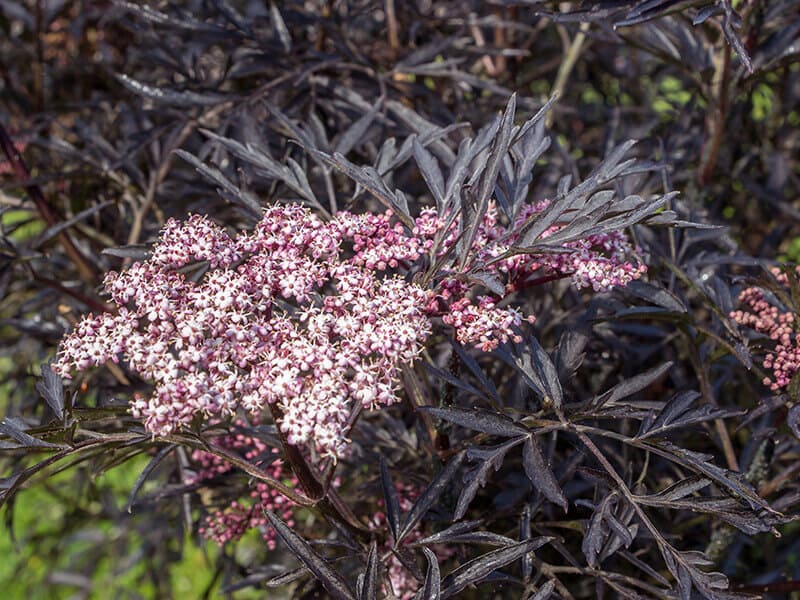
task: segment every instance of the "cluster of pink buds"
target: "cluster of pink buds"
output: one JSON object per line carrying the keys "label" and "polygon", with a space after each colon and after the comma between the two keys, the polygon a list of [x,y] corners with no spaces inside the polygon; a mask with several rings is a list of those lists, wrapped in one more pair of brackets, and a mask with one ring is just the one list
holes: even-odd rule
{"label": "cluster of pink buds", "polygon": [[[130,409],[154,435],[167,435],[201,416],[210,419],[230,418],[242,409],[258,419],[271,406],[283,434],[292,445],[314,445],[321,454],[337,457],[347,448],[347,428],[355,411],[396,403],[399,368],[417,359],[437,319],[452,327],[459,342],[488,351],[517,336],[513,330],[532,318],[511,307],[499,307],[500,300],[542,276],[571,277],[577,286],[605,290],[640,276],[645,267],[626,261],[633,251],[622,233],[596,235],[571,245],[569,254],[505,257],[523,220],[546,207],[546,202],[531,206],[508,229],[500,225],[496,208],[491,204],[476,233],[469,260],[462,273],[443,272],[425,289],[409,277],[420,257],[432,254],[437,236],[445,238],[432,262],[450,250],[458,237],[456,224],[444,232],[445,221],[430,210],[424,210],[409,232],[388,213],[358,215],[341,211],[326,223],[301,205],[272,206],[252,231],[234,237],[205,217],[194,215],[184,222],[167,221],[150,258],[119,273],[110,271],[103,283],[118,312],[85,317],[63,341],[55,368],[62,376],[110,361],[125,361],[129,369],[154,385],[150,397],[135,397]],[[475,296],[468,274],[480,269],[505,283],[505,294]]]}
{"label": "cluster of pink buds", "polygon": [[[292,527],[293,521],[292,502],[280,493],[262,482],[257,482],[249,494],[249,501],[234,500],[227,507],[217,510],[206,517],[205,525],[199,530],[202,535],[222,545],[239,538],[251,529],[258,528],[269,549],[274,549],[276,545],[276,532],[268,523],[263,511],[268,510],[277,514]],[[283,463],[277,456],[277,450],[271,448],[259,439],[244,433],[235,432],[214,439],[215,445],[240,456],[252,464],[266,471],[271,478],[281,480],[288,476],[283,472]],[[195,450],[191,456],[198,470],[184,481],[188,485],[201,484],[224,475],[232,470],[232,465],[215,454],[200,450]],[[241,427],[246,424],[238,419],[235,426]],[[295,486],[299,483],[292,477],[290,483]]]}
{"label": "cluster of pink buds", "polygon": [[[764,368],[772,371],[772,377],[765,377],[762,383],[775,392],[785,388],[800,369],[800,334],[796,330],[794,313],[780,309],[769,300],[762,289],[755,287],[748,287],[739,294],[739,301],[747,306],[749,310],[738,310],[730,313],[730,317],[737,322],[767,336],[776,343],[773,349],[767,351],[763,364]],[[779,283],[788,287],[789,283],[787,274],[775,267],[771,272]],[[800,266],[796,272],[800,274]]]}

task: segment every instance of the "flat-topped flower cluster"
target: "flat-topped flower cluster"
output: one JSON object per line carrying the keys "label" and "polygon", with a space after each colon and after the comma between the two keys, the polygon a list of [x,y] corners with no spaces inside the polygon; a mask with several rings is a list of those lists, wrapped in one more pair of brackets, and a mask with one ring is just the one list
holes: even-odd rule
{"label": "flat-topped flower cluster", "polygon": [[602,234],[567,246],[571,253],[504,257],[515,241],[514,227],[547,204],[532,205],[510,229],[500,225],[497,210],[491,205],[477,232],[465,271],[480,269],[503,282],[505,293],[477,295],[464,274],[445,271],[424,288],[412,280],[411,272],[436,246],[439,257],[448,251],[458,237],[457,224],[444,232],[445,221],[430,210],[423,211],[410,232],[388,212],[377,215],[340,212],[327,222],[299,205],[270,207],[252,232],[232,236],[205,217],[194,215],[184,222],[168,220],[149,259],[105,276],[104,285],[118,312],[85,317],[63,341],[55,368],[63,377],[103,362],[125,360],[128,368],[155,386],[150,398],[135,397],[131,409],[154,435],[166,435],[198,418],[227,418],[242,409],[258,417],[268,404],[279,408],[281,430],[292,445],[314,444],[319,452],[337,457],[345,448],[347,426],[356,407],[371,409],[397,402],[398,369],[418,358],[437,318],[454,329],[458,342],[488,350],[517,337],[514,330],[532,317],[498,303],[541,273],[572,277],[577,286],[605,290],[640,276],[645,267],[629,260],[632,250],[623,233]]}

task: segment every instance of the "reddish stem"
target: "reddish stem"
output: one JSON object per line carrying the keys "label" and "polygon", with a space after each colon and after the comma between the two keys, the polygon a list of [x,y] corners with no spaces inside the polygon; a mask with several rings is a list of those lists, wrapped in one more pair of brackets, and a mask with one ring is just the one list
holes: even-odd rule
{"label": "reddish stem", "polygon": [[[27,183],[30,179],[30,172],[21,155],[1,122],[0,125],[0,147],[11,165],[18,181],[23,186],[34,203],[42,219],[51,227],[60,222],[61,218],[55,210],[47,201],[41,189],[37,184]],[[88,282],[93,282],[95,278],[94,270],[85,258],[79,251],[65,231],[61,231],[57,236],[63,246],[67,255],[77,268],[82,278]]]}

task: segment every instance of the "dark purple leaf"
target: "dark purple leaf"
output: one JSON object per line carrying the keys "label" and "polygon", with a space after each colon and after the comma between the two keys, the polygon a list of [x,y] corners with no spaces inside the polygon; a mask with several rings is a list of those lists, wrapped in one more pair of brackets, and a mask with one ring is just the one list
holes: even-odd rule
{"label": "dark purple leaf", "polygon": [[447,598],[452,597],[465,589],[468,585],[479,583],[496,570],[503,567],[527,554],[536,550],[555,538],[549,537],[538,537],[495,550],[485,554],[464,564],[448,575],[442,582],[441,598]]}
{"label": "dark purple leaf", "polygon": [[[334,151],[343,155],[347,155],[355,146],[364,142],[364,137],[370,126],[374,121],[379,111],[382,104],[382,99],[378,99],[371,108],[350,126],[341,136],[334,147]],[[379,173],[381,169],[376,169]]]}
{"label": "dark purple leaf", "polygon": [[787,423],[794,435],[800,440],[800,405],[795,405],[789,409],[787,419]]}
{"label": "dark purple leaf", "polygon": [[36,383],[36,389],[43,397],[58,420],[64,420],[64,392],[62,378],[53,371],[50,364],[46,364],[41,367],[42,376],[41,380]]}
{"label": "dark purple leaf", "polygon": [[673,362],[667,362],[659,366],[625,380],[621,382],[597,398],[596,403],[597,407],[614,404],[621,399],[626,398],[644,389],[657,380],[672,368]]}
{"label": "dark purple leaf", "polygon": [[496,412],[479,409],[421,407],[420,409],[431,414],[436,417],[469,429],[503,437],[516,437],[529,434],[529,430],[524,426],[516,423],[506,416]]}
{"label": "dark purple leaf", "polygon": [[549,465],[545,460],[538,446],[535,436],[529,435],[525,441],[523,448],[523,465],[526,473],[534,488],[541,492],[547,499],[563,508],[565,512],[568,510],[568,503]]}
{"label": "dark purple leaf", "polygon": [[738,412],[733,412],[718,408],[706,403],[695,408],[691,407],[701,396],[700,392],[689,391],[678,394],[668,401],[658,414],[654,421],[649,418],[642,421],[640,429],[635,439],[645,439],[650,437],[662,435],[669,431],[686,428],[711,420],[742,414]]}
{"label": "dark purple leaf", "polygon": [[399,542],[400,519],[401,515],[397,493],[393,483],[383,456],[380,459],[381,481],[382,487],[387,519],[395,544]]}
{"label": "dark purple leaf", "polygon": [[372,541],[367,557],[367,567],[363,577],[363,581],[360,592],[358,596],[359,600],[377,600],[380,581],[378,574],[378,560],[377,543]]}
{"label": "dark purple leaf", "polygon": [[489,157],[487,162],[480,172],[480,180],[478,184],[477,193],[474,198],[466,198],[462,203],[462,213],[465,235],[456,244],[456,251],[459,255],[459,265],[462,270],[467,263],[479,225],[486,212],[489,200],[494,190],[501,164],[510,146],[514,132],[514,117],[516,109],[516,95],[512,95],[504,112],[497,135],[489,151]]}
{"label": "dark purple leaf", "polygon": [[436,159],[427,149],[423,147],[415,137],[413,141],[413,153],[415,160],[424,179],[435,200],[438,212],[441,214],[444,209],[444,179],[438,163]]}
{"label": "dark purple leaf", "polygon": [[481,525],[482,520],[473,520],[456,523],[445,529],[417,541],[414,545],[425,545],[443,543],[448,542],[452,536],[456,536],[471,532],[476,528]]}
{"label": "dark purple leaf", "polygon": [[193,155],[181,149],[174,151],[178,156],[190,164],[200,173],[208,179],[219,186],[228,196],[239,203],[255,217],[260,217],[262,213],[261,205],[256,197],[251,193],[238,187],[227,178],[218,168],[204,163]]}
{"label": "dark purple leaf", "polygon": [[112,248],[105,248],[101,253],[105,255],[121,258],[129,258],[138,261],[146,260],[149,257],[151,249],[149,245],[132,245],[130,246],[123,246]]}
{"label": "dark purple leaf", "polygon": [[505,456],[508,451],[523,441],[527,437],[521,436],[497,446],[491,447],[472,447],[467,450],[468,459],[479,461],[479,464],[464,476],[464,486],[458,499],[454,515],[455,520],[462,519],[479,488],[485,485],[491,472],[499,470]]}
{"label": "dark purple leaf", "polygon": [[460,467],[465,457],[465,453],[461,452],[452,458],[438,474],[416,501],[405,517],[401,531],[395,543],[396,547],[409,534],[427,512],[438,500],[448,484]]}
{"label": "dark purple leaf", "polygon": [[270,2],[270,17],[274,34],[279,41],[285,52],[290,52],[292,48],[292,41],[290,33],[282,16],[275,2]]}
{"label": "dark purple leaf", "polygon": [[264,511],[265,515],[282,540],[289,548],[294,556],[296,556],[319,581],[331,596],[338,599],[355,600],[355,596],[348,583],[338,572],[331,568],[327,561],[316,553],[307,542],[290,528],[278,517],[270,511]]}
{"label": "dark purple leaf", "polygon": [[217,93],[209,92],[200,93],[192,91],[179,91],[152,86],[132,78],[124,74],[118,74],[117,79],[130,91],[158,103],[183,108],[205,107],[218,105],[229,100],[229,97]]}
{"label": "dark purple leaf", "polygon": [[128,501],[126,505],[126,512],[131,513],[137,494],[147,479],[165,457],[178,447],[174,444],[169,444],[160,450],[148,463],[137,478],[129,494]]}
{"label": "dark purple leaf", "polygon": [[534,595],[529,598],[529,600],[547,600],[551,597],[553,592],[555,588],[555,584],[554,580],[550,579],[540,587]]}
{"label": "dark purple leaf", "polygon": [[33,448],[59,449],[63,449],[64,446],[42,440],[30,435],[23,430],[24,424],[17,419],[6,417],[0,424],[0,434],[5,435],[15,440],[24,447]]}
{"label": "dark purple leaf", "polygon": [[441,576],[437,558],[433,551],[427,548],[423,549],[428,565],[426,572],[425,579],[421,588],[415,597],[416,600],[439,600],[441,597]]}

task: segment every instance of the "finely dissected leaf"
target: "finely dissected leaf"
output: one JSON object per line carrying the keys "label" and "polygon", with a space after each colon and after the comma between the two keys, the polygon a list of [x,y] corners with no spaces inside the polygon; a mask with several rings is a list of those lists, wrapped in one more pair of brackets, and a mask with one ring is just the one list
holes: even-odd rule
{"label": "finely dissected leaf", "polygon": [[598,559],[609,532],[605,517],[606,513],[610,512],[614,503],[616,502],[616,493],[612,492],[605,497],[595,509],[590,520],[582,542],[582,550],[589,566],[594,567],[598,566]]}
{"label": "finely dissected leaf", "polygon": [[437,543],[444,543],[450,540],[451,536],[457,536],[474,531],[483,522],[480,520],[473,520],[455,523],[443,530],[421,539],[414,543],[417,545],[427,545]]}
{"label": "finely dissected leaf", "polygon": [[677,581],[681,599],[691,600],[693,586],[704,597],[710,600],[740,600],[753,597],[727,591],[729,584],[726,576],[722,573],[701,571],[698,567],[709,567],[714,565],[700,552],[680,552],[670,547],[663,550],[662,554],[669,569]]}
{"label": "finely dissected leaf", "polygon": [[399,540],[400,520],[401,515],[397,493],[393,483],[383,456],[381,456],[380,462],[381,480],[387,520],[396,544]]}
{"label": "finely dissected leaf", "polygon": [[280,164],[260,148],[250,144],[244,145],[237,141],[218,135],[213,132],[204,129],[200,131],[208,137],[219,143],[227,150],[231,152],[237,157],[253,166],[259,175],[280,181],[306,201],[320,208],[322,208],[310,186],[304,170],[291,158],[287,158],[287,165]]}
{"label": "finely dissected leaf", "polygon": [[624,291],[662,307],[675,312],[687,312],[687,307],[675,294],[664,288],[660,288],[646,282],[637,280],[629,282],[625,287]]}
{"label": "finely dissected leaf", "polygon": [[487,531],[474,531],[483,521],[468,521],[455,524],[442,531],[426,537],[416,542],[415,545],[428,545],[436,543],[446,543],[450,544],[463,543],[472,543],[505,546],[515,542],[516,541],[506,536]]}
{"label": "finely dissected leaf", "polygon": [[378,574],[378,560],[377,543],[372,541],[367,557],[367,567],[363,577],[363,581],[361,590],[358,596],[359,600],[377,600],[380,581]]}
{"label": "finely dissected leaf", "polygon": [[[344,155],[348,154],[356,145],[364,141],[364,137],[369,128],[375,120],[382,104],[382,99],[378,99],[368,111],[357,120],[341,135],[334,148],[334,152]],[[376,166],[376,170],[380,173],[380,168]]]}
{"label": "finely dissected leaf", "polygon": [[538,159],[550,145],[551,141],[549,137],[545,135],[545,117],[555,99],[551,98],[531,119],[521,126],[511,149],[511,153],[514,157],[514,169],[509,188],[511,196],[511,214],[507,215],[511,218],[517,214],[528,195],[529,184],[532,180],[532,171]]}
{"label": "finely dissected leaf", "polygon": [[667,502],[678,500],[687,496],[706,487],[711,483],[710,479],[697,475],[695,475],[677,482],[674,484],[655,494],[655,496]]}
{"label": "finely dissected leaf", "polygon": [[292,39],[288,28],[275,2],[270,2],[270,18],[275,36],[278,38],[285,52],[290,52],[292,48]]}
{"label": "finely dissected leaf", "polygon": [[346,580],[328,564],[324,558],[318,555],[304,539],[297,534],[278,517],[270,511],[264,511],[265,515],[282,540],[297,558],[302,561],[307,568],[320,582],[331,596],[335,598],[342,598],[348,600],[355,600],[355,596]]}
{"label": "finely dissected leaf", "polygon": [[672,501],[668,503],[649,502],[645,499],[641,503],[665,506],[673,510],[684,510],[708,514],[724,521],[748,535],[775,531],[775,526],[787,522],[786,518],[763,512],[756,514],[736,500],[728,497],[717,498],[713,497],[704,497]]}
{"label": "finely dissected leaf", "polygon": [[444,178],[436,158],[414,138],[413,143],[413,152],[415,160],[426,183],[434,198],[439,214],[443,214],[444,208]]}
{"label": "finely dissected leaf", "polygon": [[643,439],[660,435],[678,428],[686,428],[707,421],[739,414],[721,409],[709,404],[705,404],[694,408],[691,407],[701,396],[700,392],[689,391],[678,394],[668,401],[655,418],[652,413],[642,422],[635,439]]}
{"label": "finely dissected leaf", "polygon": [[41,367],[42,375],[42,379],[36,383],[36,389],[43,397],[58,420],[64,420],[64,392],[62,378],[53,371],[50,364],[46,364]]}
{"label": "finely dissected leaf", "polygon": [[550,403],[557,407],[561,406],[563,399],[563,394],[557,370],[549,356],[534,337],[530,335],[528,345],[515,345],[512,353],[500,346],[494,353],[518,370],[526,384],[542,398],[545,404]]}
{"label": "finely dissected leaf", "polygon": [[413,229],[413,222],[409,215],[404,212],[394,192],[390,190],[375,169],[369,166],[365,167],[360,167],[351,162],[339,153],[335,153],[331,156],[320,151],[309,148],[305,148],[313,156],[324,163],[333,167],[342,172],[368,191],[388,208],[392,210],[396,215],[408,227]]}
{"label": "finely dissected leaf", "polygon": [[500,277],[487,271],[473,271],[462,277],[471,284],[476,284],[486,288],[499,296],[505,295],[505,286]]}
{"label": "finely dissected leaf", "polygon": [[173,444],[169,444],[160,450],[148,463],[137,478],[129,494],[128,501],[126,505],[126,510],[128,513],[132,512],[132,508],[139,491],[147,479],[165,457],[178,447]]}
{"label": "finely dissected leaf", "polygon": [[301,568],[294,569],[273,577],[264,583],[268,587],[278,587],[289,584],[301,578],[311,575],[311,571],[306,567],[299,567]]}
{"label": "finely dissected leaf", "polygon": [[215,106],[231,99],[226,96],[212,92],[199,93],[192,91],[180,91],[156,87],[142,82],[123,74],[116,74],[117,79],[128,89],[132,92],[159,103],[184,108],[191,108],[201,106]]}
{"label": "finely dissected leaf", "polygon": [[467,473],[464,477],[464,486],[458,499],[454,515],[455,520],[462,519],[479,488],[484,486],[491,472],[499,470],[507,452],[524,440],[527,436],[520,436],[502,444],[492,447],[470,447],[466,454],[470,460],[480,461],[478,465]]}
{"label": "finely dissected leaf", "polygon": [[508,151],[514,132],[513,120],[516,108],[516,95],[512,95],[505,109],[497,135],[489,151],[488,163],[483,167],[476,196],[472,199],[468,197],[462,204],[464,237],[457,242],[456,251],[459,255],[460,271],[467,263],[478,228],[486,212],[490,198],[495,186],[502,161]]}
{"label": "finely dissected leaf", "polygon": [[517,245],[522,248],[531,247],[540,237],[543,233],[557,222],[567,210],[580,208],[589,196],[602,185],[619,174],[632,164],[628,161],[620,164],[620,160],[628,152],[635,142],[630,140],[614,148],[609,154],[584,181],[568,192],[569,179],[563,179],[559,184],[558,195],[549,206],[529,219],[520,231],[520,238]]}
{"label": "finely dissected leaf", "polygon": [[433,551],[427,548],[422,548],[428,564],[425,577],[423,584],[415,598],[419,600],[439,600],[441,597],[441,576],[437,558]]}
{"label": "finely dissected leaf", "polygon": [[710,462],[714,458],[709,455],[685,449],[665,440],[660,440],[656,447],[669,453],[675,461],[708,477],[722,487],[730,491],[734,496],[742,499],[754,509],[763,509],[772,514],[777,514],[764,499],[759,496],[751,484],[739,473],[729,471]]}
{"label": "finely dissected leaf", "polygon": [[24,447],[33,448],[64,449],[63,445],[51,443],[32,436],[24,431],[25,424],[15,418],[7,417],[0,422],[0,434],[5,435],[15,440]]}
{"label": "finely dissected leaf", "polygon": [[441,598],[449,598],[460,592],[469,585],[479,583],[493,572],[520,558],[526,554],[535,551],[555,538],[549,537],[538,537],[498,549],[485,554],[464,564],[447,576],[442,582]]}
{"label": "finely dissected leaf", "polygon": [[460,452],[451,459],[417,499],[405,518],[399,535],[394,544],[398,545],[407,534],[411,532],[416,525],[440,497],[451,480],[460,467],[465,457],[465,452]]}
{"label": "finely dissected leaf", "polygon": [[216,184],[233,199],[237,201],[254,216],[260,217],[262,210],[257,198],[252,194],[246,190],[241,189],[232,182],[217,168],[206,164],[193,155],[183,150],[176,150],[175,153],[185,161],[194,166],[197,171]]}
{"label": "finely dissected leaf", "polygon": [[787,423],[791,430],[798,439],[800,439],[800,405],[797,405],[790,408],[787,417]]}
{"label": "finely dissected leaf", "polygon": [[485,397],[485,393],[468,382],[451,374],[447,371],[433,366],[426,362],[426,369],[435,376],[451,385],[478,397]]}
{"label": "finely dissected leaf", "polygon": [[62,232],[76,224],[86,219],[90,216],[99,212],[114,203],[111,201],[106,201],[94,205],[76,214],[72,217],[59,222],[59,223],[48,228],[40,234],[36,241],[32,244],[32,248],[40,248],[48,241],[52,239]]}
{"label": "finely dissected leaf", "polygon": [[499,403],[500,399],[498,391],[493,381],[487,377],[474,357],[469,353],[459,344],[451,339],[451,346],[458,356],[461,364],[467,367],[470,372],[478,381],[483,389],[494,402]]}
{"label": "finely dissected leaf", "polygon": [[529,600],[548,600],[551,596],[555,588],[555,582],[551,579],[541,586],[538,591],[534,595],[529,598]]}
{"label": "finely dissected leaf", "polygon": [[446,408],[426,407],[421,407],[420,410],[424,410],[436,417],[473,430],[504,437],[515,437],[528,434],[529,430],[524,426],[516,423],[504,415],[491,411],[479,409],[466,409],[450,407]]}
{"label": "finely dissected leaf", "polygon": [[563,508],[565,512],[568,510],[568,503],[550,467],[546,462],[537,443],[535,436],[529,435],[525,441],[523,448],[523,465],[526,473],[535,489],[539,490],[547,499]]}
{"label": "finely dissected leaf", "polygon": [[149,257],[151,250],[150,246],[144,245],[131,245],[105,249],[100,252],[104,255],[112,256],[120,258],[128,258],[139,261],[147,259]]}
{"label": "finely dissected leaf", "polygon": [[638,375],[632,377],[621,382],[606,392],[599,396],[595,402],[596,407],[607,405],[613,405],[622,399],[630,396],[646,388],[672,368],[673,364],[671,361],[663,364]]}
{"label": "finely dissected leaf", "polygon": [[628,504],[619,505],[619,496],[615,490],[606,495],[599,505],[595,508],[583,541],[582,549],[590,565],[598,565],[618,551],[622,546],[629,547],[638,532],[639,525],[631,522],[636,513],[634,507]]}
{"label": "finely dissected leaf", "polygon": [[148,21],[158,25],[174,27],[180,29],[185,29],[190,31],[211,33],[218,34],[226,32],[217,26],[185,15],[178,17],[159,11],[149,5],[119,0],[113,0],[114,5],[125,9]]}
{"label": "finely dissected leaf", "polygon": [[[429,143],[433,152],[448,166],[453,164],[455,156],[449,146],[438,138],[443,136],[447,129],[439,127],[402,103],[394,100],[389,100],[386,104],[387,108],[400,119],[411,127],[424,140],[424,136],[433,135],[432,141],[425,142],[421,141],[426,147]],[[411,148],[409,148],[409,157],[411,154]]]}
{"label": "finely dissected leaf", "polygon": [[[273,578],[276,571],[283,570],[277,565],[265,565],[258,570],[239,580],[219,588],[219,594],[232,594],[233,592],[251,587],[255,587],[263,584],[269,586],[268,580]],[[304,569],[307,574],[309,572]]]}
{"label": "finely dissected leaf", "polygon": [[555,407],[560,408],[563,402],[563,393],[557,370],[550,357],[541,346],[535,336],[530,336],[528,339],[533,359],[533,365],[537,372],[547,397],[552,401]]}
{"label": "finely dissected leaf", "polygon": [[586,331],[582,328],[578,329],[570,329],[564,332],[559,339],[555,360],[556,365],[559,378],[569,380],[580,366],[584,360],[585,354],[584,350],[589,341],[589,337]]}
{"label": "finely dissected leaf", "polygon": [[460,200],[462,186],[470,172],[470,165],[479,153],[484,150],[494,136],[501,120],[497,117],[490,124],[483,127],[478,133],[476,138],[466,138],[460,143],[457,156],[448,176],[443,203],[443,209],[439,212],[439,216],[445,216],[443,210],[450,208],[451,204]]}

